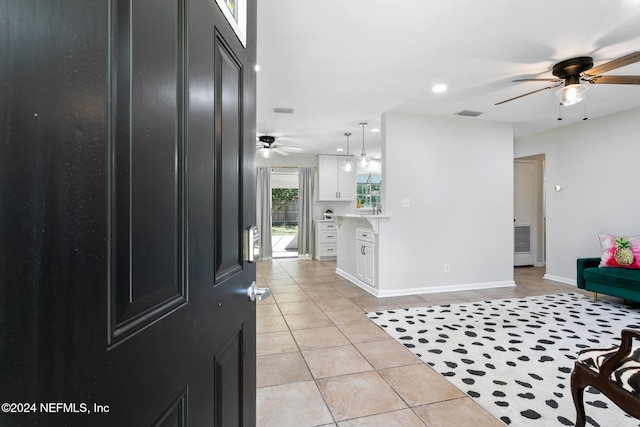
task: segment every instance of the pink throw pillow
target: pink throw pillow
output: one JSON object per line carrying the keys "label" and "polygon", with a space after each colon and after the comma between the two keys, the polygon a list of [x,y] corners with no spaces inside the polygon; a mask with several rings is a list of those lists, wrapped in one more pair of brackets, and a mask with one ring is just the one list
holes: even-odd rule
{"label": "pink throw pillow", "polygon": [[601,261],[599,267],[619,267],[633,269],[640,269],[640,236],[627,237],[623,236],[615,236],[602,233],[599,233],[601,248]]}

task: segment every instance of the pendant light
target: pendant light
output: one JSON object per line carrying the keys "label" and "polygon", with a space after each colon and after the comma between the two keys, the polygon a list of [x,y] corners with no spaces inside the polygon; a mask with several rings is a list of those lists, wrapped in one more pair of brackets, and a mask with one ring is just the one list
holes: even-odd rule
{"label": "pendant light", "polygon": [[365,147],[364,137],[366,122],[363,122],[359,124],[362,128],[362,152],[357,162],[358,166],[362,168],[364,168],[368,167],[371,161],[370,157],[366,154]]}
{"label": "pendant light", "polygon": [[350,156],[349,147],[349,136],[352,134],[349,132],[345,132],[344,135],[346,136],[347,140],[347,156],[343,163],[342,169],[347,172],[350,172],[353,168],[353,161]]}

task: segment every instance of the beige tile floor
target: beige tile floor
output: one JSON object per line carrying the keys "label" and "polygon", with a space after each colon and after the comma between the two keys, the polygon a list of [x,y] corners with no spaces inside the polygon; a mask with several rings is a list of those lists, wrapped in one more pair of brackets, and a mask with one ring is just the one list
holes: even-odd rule
{"label": "beige tile floor", "polygon": [[577,292],[576,287],[543,279],[544,268],[522,267],[514,269],[516,287],[383,298],[376,298],[336,274],[335,263],[300,259],[280,259],[257,263],[257,284],[270,287],[273,297],[257,303],[257,427],[364,426],[492,427],[504,425],[406,349],[392,339],[363,314],[368,311],[415,307],[564,292]]}

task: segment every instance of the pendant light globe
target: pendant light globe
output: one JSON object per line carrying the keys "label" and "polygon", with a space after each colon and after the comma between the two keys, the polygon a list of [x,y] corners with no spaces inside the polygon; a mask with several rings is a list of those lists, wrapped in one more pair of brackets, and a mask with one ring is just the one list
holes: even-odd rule
{"label": "pendant light globe", "polygon": [[342,169],[346,172],[350,172],[353,168],[353,161],[349,153],[349,136],[352,134],[349,132],[345,132],[344,135],[346,136],[347,140],[347,156],[345,160],[343,162]]}
{"label": "pendant light globe", "polygon": [[366,168],[370,165],[371,161],[370,157],[367,154],[365,150],[365,139],[364,141],[365,128],[368,124],[366,122],[362,122],[358,124],[362,127],[362,152],[357,162],[358,166],[362,168]]}
{"label": "pendant light globe", "polygon": [[364,153],[359,157],[359,158],[357,162],[358,166],[362,168],[367,168],[370,164],[371,161],[369,156]]}

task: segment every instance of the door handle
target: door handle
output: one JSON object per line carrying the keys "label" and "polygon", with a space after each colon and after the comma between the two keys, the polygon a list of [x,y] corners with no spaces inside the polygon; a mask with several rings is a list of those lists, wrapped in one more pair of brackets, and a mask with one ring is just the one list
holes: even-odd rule
{"label": "door handle", "polygon": [[247,289],[247,294],[250,300],[255,301],[257,297],[259,302],[269,297],[271,293],[270,288],[266,287],[262,288],[257,287],[256,283],[254,280]]}

